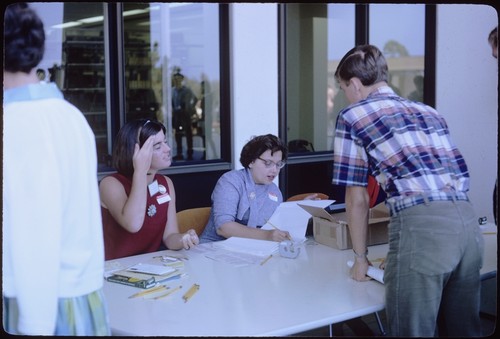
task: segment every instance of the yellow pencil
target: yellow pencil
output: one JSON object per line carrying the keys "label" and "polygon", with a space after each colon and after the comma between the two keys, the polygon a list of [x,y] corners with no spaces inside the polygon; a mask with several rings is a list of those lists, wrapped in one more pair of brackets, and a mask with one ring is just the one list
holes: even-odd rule
{"label": "yellow pencil", "polygon": [[[281,230],[280,229],[268,220],[266,220],[266,224],[267,223],[275,229],[277,230]],[[292,239],[289,233],[287,237],[291,242],[292,240]]]}
{"label": "yellow pencil", "polygon": [[272,254],[270,255],[260,263],[260,265],[264,265],[272,256]]}
{"label": "yellow pencil", "polygon": [[165,297],[169,295],[182,288],[181,284],[180,286],[177,287],[166,293],[161,295],[154,298],[155,300],[158,299]]}
{"label": "yellow pencil", "polygon": [[166,285],[159,285],[148,290],[136,293],[130,296],[129,297],[129,298],[133,298],[146,295],[148,294],[157,292],[165,289],[169,289],[171,287],[167,287]]}
{"label": "yellow pencil", "polygon": [[185,293],[183,297],[182,297],[185,303],[199,290],[200,286],[199,284],[193,284],[189,290]]}

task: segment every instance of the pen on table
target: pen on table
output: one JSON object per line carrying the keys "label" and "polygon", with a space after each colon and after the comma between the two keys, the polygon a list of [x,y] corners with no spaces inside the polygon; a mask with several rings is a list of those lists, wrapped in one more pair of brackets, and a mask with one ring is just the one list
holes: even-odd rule
{"label": "pen on table", "polygon": [[129,297],[129,298],[133,298],[146,295],[148,294],[157,292],[165,289],[169,289],[170,288],[165,285],[160,285],[150,289],[136,293],[130,296]]}
{"label": "pen on table", "polygon": [[154,298],[156,300],[167,296],[182,288],[181,284],[180,286],[179,286],[164,294],[158,296]]}
{"label": "pen on table", "polygon": [[260,265],[264,265],[272,256],[272,254],[270,255],[260,263]]}
{"label": "pen on table", "polygon": [[[281,230],[280,229],[268,220],[266,220],[266,224],[267,223],[275,229],[277,230]],[[291,242],[292,240],[292,239],[289,233],[287,236],[287,237]]]}
{"label": "pen on table", "polygon": [[184,297],[182,297],[185,303],[199,290],[200,286],[199,284],[193,284],[189,290],[182,296]]}

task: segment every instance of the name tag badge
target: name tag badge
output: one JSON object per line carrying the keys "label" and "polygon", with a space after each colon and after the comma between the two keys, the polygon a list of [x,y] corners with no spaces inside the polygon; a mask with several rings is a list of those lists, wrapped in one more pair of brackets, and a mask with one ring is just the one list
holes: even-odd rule
{"label": "name tag badge", "polygon": [[171,199],[170,195],[168,193],[164,193],[166,194],[163,194],[157,197],[157,202],[160,204],[162,204],[170,201]]}
{"label": "name tag badge", "polygon": [[278,200],[278,198],[274,193],[270,192],[268,195],[269,199],[270,199],[275,202],[279,201]]}
{"label": "name tag badge", "polygon": [[152,183],[148,185],[148,188],[150,196],[154,196],[155,194],[159,192],[159,185],[157,181],[158,180],[156,180],[152,182]]}

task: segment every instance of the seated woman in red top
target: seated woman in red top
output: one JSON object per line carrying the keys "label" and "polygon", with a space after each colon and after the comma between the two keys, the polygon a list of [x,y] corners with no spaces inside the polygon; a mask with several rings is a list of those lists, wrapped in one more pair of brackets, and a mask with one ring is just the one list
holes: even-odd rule
{"label": "seated woman in red top", "polygon": [[107,176],[99,184],[104,233],[105,255],[106,260],[158,251],[162,244],[171,250],[188,249],[198,244],[199,240],[195,231],[191,229],[183,235],[179,233],[176,215],[175,190],[171,179],[157,172],[171,165],[171,150],[166,141],[166,129],[164,125],[156,121],[142,119],[129,122],[122,127],[118,133],[113,153],[113,164],[118,173]]}

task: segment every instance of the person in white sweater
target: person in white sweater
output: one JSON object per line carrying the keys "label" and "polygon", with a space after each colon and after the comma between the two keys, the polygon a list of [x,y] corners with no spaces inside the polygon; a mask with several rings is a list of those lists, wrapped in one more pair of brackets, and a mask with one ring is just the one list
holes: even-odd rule
{"label": "person in white sweater", "polygon": [[32,335],[110,335],[107,308],[102,291],[104,267],[104,250],[97,177],[97,160],[94,135],[81,111],[66,101],[54,83],[40,83],[35,68],[43,57],[45,39],[43,22],[26,3],[14,3],[6,8],[4,19],[4,83],[3,122],[4,126],[3,153],[3,208],[2,271],[3,323],[5,331],[11,334]]}

